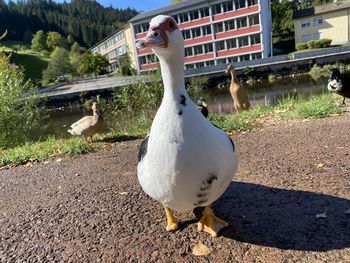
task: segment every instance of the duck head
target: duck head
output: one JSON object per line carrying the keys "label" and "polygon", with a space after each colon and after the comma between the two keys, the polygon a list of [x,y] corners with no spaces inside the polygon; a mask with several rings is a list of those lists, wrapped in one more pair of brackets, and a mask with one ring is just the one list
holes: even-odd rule
{"label": "duck head", "polygon": [[234,70],[234,67],[230,64],[229,64],[225,71],[226,74],[232,73],[230,72]]}
{"label": "duck head", "polygon": [[182,34],[177,25],[176,21],[170,16],[162,15],[158,15],[151,20],[149,30],[144,40],[138,42],[137,45],[138,48],[150,47],[158,58],[168,60],[174,59],[178,61],[179,57],[184,57],[184,42]]}
{"label": "duck head", "polygon": [[336,68],[332,68],[329,72],[329,76],[327,88],[328,90],[333,92],[340,91],[342,90],[343,84],[340,78],[340,71]]}

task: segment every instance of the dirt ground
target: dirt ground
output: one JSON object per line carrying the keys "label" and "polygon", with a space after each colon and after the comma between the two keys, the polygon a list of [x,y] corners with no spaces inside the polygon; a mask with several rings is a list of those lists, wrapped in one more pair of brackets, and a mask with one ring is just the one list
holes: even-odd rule
{"label": "dirt ground", "polygon": [[[344,115],[320,120],[280,122],[275,125],[269,122],[261,128],[232,136],[238,148],[240,163],[234,180],[225,193],[215,204],[216,213],[231,224],[217,238],[211,238],[208,234],[197,232],[195,223],[197,219],[193,213],[177,214],[181,222],[177,231],[170,233],[165,232],[165,217],[161,206],[143,193],[137,181],[135,167],[140,140],[111,144],[98,152],[71,158],[64,158],[0,171],[0,262],[250,262],[350,262],[350,112]],[[192,255],[192,247],[200,241],[210,249],[210,255],[199,257]]]}

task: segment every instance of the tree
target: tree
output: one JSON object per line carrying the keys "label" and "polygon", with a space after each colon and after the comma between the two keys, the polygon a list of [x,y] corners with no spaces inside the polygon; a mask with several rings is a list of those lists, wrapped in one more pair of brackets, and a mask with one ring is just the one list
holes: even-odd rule
{"label": "tree", "polygon": [[67,42],[69,45],[70,47],[74,42],[75,44],[75,40],[74,37],[70,34],[68,34],[67,38]]}
{"label": "tree", "polygon": [[47,49],[46,42],[47,37],[43,30],[38,30],[40,31],[37,31],[33,38],[31,42],[32,44],[31,46],[32,50],[39,52],[40,52]]}
{"label": "tree", "polygon": [[80,47],[79,43],[78,42],[74,42],[72,46],[71,45],[70,53],[73,54],[77,54]]}
{"label": "tree", "polygon": [[43,80],[44,84],[47,84],[54,80],[56,80],[58,76],[68,74],[72,72],[72,68],[70,62],[69,56],[69,52],[65,49],[61,47],[56,47],[53,52],[52,52],[50,61],[47,68],[43,72]]}
{"label": "tree", "polygon": [[9,63],[9,58],[0,55],[0,131],[0,149],[6,149],[29,141],[29,135],[36,132],[40,127],[41,123],[40,122],[43,116],[43,109],[40,105],[41,101],[37,95],[37,91],[30,83],[25,81],[23,71],[15,65]]}
{"label": "tree", "polygon": [[29,30],[28,30],[24,33],[23,38],[22,40],[26,43],[30,44],[32,39],[33,39],[33,32]]}
{"label": "tree", "polygon": [[170,0],[170,2],[171,4],[183,2],[183,0]]}
{"label": "tree", "polygon": [[86,52],[86,53],[82,55],[80,60],[80,64],[78,68],[78,73],[83,74],[92,74],[96,76],[101,74],[105,72],[105,69],[109,64],[108,60],[103,56],[99,54],[93,54],[89,52]]}
{"label": "tree", "polygon": [[46,44],[49,51],[53,51],[56,47],[67,48],[67,42],[66,40],[60,33],[51,31],[47,34],[47,37]]}
{"label": "tree", "polygon": [[292,17],[294,8],[293,7],[293,3],[287,0],[281,0],[283,1],[275,0],[271,0],[272,18],[273,16],[272,24],[273,32],[275,35],[294,32],[294,25]]}

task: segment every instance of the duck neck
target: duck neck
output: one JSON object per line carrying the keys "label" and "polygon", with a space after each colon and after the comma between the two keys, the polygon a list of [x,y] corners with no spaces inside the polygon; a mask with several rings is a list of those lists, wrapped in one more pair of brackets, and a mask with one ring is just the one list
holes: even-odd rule
{"label": "duck neck", "polygon": [[164,99],[169,98],[175,98],[180,94],[185,94],[187,93],[185,88],[184,75],[184,60],[183,58],[179,58],[172,60],[167,60],[163,58],[160,58],[161,72],[162,77],[164,86]]}
{"label": "duck neck", "polygon": [[231,70],[230,74],[231,72],[231,77],[234,83],[238,83],[238,79],[234,70]]}

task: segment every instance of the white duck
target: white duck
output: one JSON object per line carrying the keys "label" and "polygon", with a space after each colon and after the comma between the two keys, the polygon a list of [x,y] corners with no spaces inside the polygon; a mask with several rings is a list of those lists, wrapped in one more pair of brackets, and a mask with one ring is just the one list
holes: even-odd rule
{"label": "white duck", "polygon": [[95,101],[92,105],[93,115],[91,116],[86,116],[82,118],[76,122],[72,124],[68,130],[69,133],[76,136],[80,136],[82,135],[85,137],[86,141],[89,136],[92,141],[92,136],[97,133],[101,132],[101,131],[104,127],[104,121],[102,117],[99,113],[98,107],[96,102]]}
{"label": "white duck", "polygon": [[205,207],[202,217],[198,223],[198,230],[209,232],[214,238],[220,229],[229,225],[214,215],[211,204],[221,196],[230,184],[238,164],[235,146],[229,136],[223,131],[211,124],[198,110],[185,89],[184,76],[184,42],[182,34],[173,18],[169,16],[159,15],[151,20],[150,27],[145,40],[138,43],[138,47],[150,47],[159,59],[161,67],[161,72],[164,84],[164,93],[161,105],[153,121],[150,132],[141,145],[137,167],[138,179],[143,190],[150,196],[163,204],[167,218],[167,231],[177,230],[178,222],[174,215],[172,209],[181,212],[189,211],[197,207]]}

